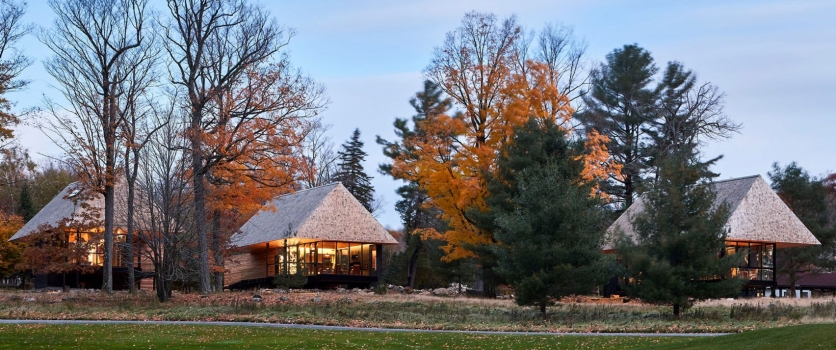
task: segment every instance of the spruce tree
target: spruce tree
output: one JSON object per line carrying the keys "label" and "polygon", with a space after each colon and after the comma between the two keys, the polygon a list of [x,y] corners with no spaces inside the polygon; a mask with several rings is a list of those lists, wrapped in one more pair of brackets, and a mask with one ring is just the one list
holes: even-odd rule
{"label": "spruce tree", "polygon": [[335,180],[342,183],[351,194],[370,212],[374,212],[374,190],[370,183],[371,177],[366,174],[362,163],[367,155],[363,148],[364,144],[360,139],[360,133],[359,129],[355,129],[350,140],[342,145],[342,150],[338,152],[339,161],[337,173],[335,175]]}
{"label": "spruce tree", "polygon": [[716,175],[708,172],[708,168],[715,160],[700,163],[692,147],[684,147],[659,159],[659,173],[657,178],[643,194],[644,210],[636,216],[632,223],[637,237],[622,237],[616,246],[619,256],[626,267],[627,282],[626,287],[628,294],[650,303],[672,305],[675,317],[691,306],[694,301],[712,298],[729,297],[738,294],[744,281],[738,278],[726,277],[733,267],[739,266],[742,256],[738,254],[720,256],[724,250],[727,231],[724,227],[729,217],[728,205],[713,206],[715,195],[708,180]]}
{"label": "spruce tree", "polygon": [[[494,218],[493,227],[498,244],[493,246],[497,261],[497,272],[514,287],[516,302],[521,305],[537,305],[545,318],[547,306],[555,299],[574,294],[587,294],[607,279],[606,267],[608,259],[600,252],[604,235],[603,216],[600,200],[592,195],[592,183],[582,178],[583,162],[580,158],[582,143],[568,140],[568,135],[551,121],[539,121],[532,119],[525,127],[517,130],[514,139],[499,158],[497,175],[490,179],[488,206],[485,219]],[[481,220],[484,225],[491,220]]]}

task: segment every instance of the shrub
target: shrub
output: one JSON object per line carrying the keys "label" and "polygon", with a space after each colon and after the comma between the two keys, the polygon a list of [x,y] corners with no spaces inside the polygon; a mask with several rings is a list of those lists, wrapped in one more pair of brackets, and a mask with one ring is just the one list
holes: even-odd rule
{"label": "shrub", "polygon": [[294,274],[284,273],[280,274],[276,274],[273,281],[274,285],[278,288],[291,289],[295,289],[304,287],[308,282],[308,278],[301,273],[301,270],[297,270],[298,272]]}

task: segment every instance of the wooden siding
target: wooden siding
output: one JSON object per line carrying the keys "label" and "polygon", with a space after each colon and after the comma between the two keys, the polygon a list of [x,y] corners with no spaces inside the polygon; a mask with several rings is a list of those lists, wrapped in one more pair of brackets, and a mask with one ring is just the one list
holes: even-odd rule
{"label": "wooden siding", "polygon": [[230,256],[225,263],[226,272],[224,278],[224,284],[229,285],[243,280],[267,277],[275,275],[274,262],[275,256],[278,250],[276,247],[270,246],[269,254],[265,254],[266,246],[262,244],[253,247],[243,253]]}

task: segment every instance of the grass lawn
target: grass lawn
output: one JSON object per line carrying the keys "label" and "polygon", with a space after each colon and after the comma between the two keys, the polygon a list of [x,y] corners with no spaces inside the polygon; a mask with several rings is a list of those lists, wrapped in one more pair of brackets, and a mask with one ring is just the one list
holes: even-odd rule
{"label": "grass lawn", "polygon": [[211,348],[252,349],[267,348],[310,349],[493,349],[554,349],[609,348],[640,349],[659,342],[668,345],[684,345],[688,339],[675,338],[590,337],[578,336],[545,336],[464,334],[456,333],[425,333],[301,330],[258,327],[218,326],[136,325],[0,325],[0,349],[35,349],[40,348],[57,349],[66,348],[113,349],[202,349]]}
{"label": "grass lawn", "polygon": [[152,325],[0,325],[0,349],[44,348],[55,349],[65,348],[116,349],[128,348],[159,349],[172,348],[187,349],[224,348],[244,349],[249,348],[299,348],[312,349],[359,348],[378,349],[431,348],[472,349],[725,349],[804,349],[831,348],[836,342],[836,324],[816,324],[759,330],[719,337],[705,338],[618,337],[493,335],[446,333],[424,333],[302,330],[255,327]]}

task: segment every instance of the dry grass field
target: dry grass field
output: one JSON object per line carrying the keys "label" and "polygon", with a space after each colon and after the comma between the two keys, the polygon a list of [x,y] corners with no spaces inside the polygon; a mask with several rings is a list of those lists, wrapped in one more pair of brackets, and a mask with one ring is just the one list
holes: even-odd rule
{"label": "dry grass field", "polygon": [[[158,303],[153,294],[145,291],[132,295],[122,292],[107,294],[90,290],[72,290],[68,293],[56,292],[8,291],[0,291],[0,319],[158,320],[227,321],[262,322],[394,328],[478,330],[569,332],[733,332],[790,325],[836,322],[836,299],[831,297],[808,299],[749,299],[702,301],[679,318],[672,317],[670,308],[644,304],[639,302],[583,297],[567,298],[548,309],[548,318],[544,320],[535,308],[518,306],[511,300],[464,297],[446,297],[393,293],[379,296],[367,291],[324,292],[304,291],[284,292],[269,290],[254,292],[227,292],[205,296],[175,293],[170,302]],[[254,300],[254,294],[259,294],[261,301]]]}

